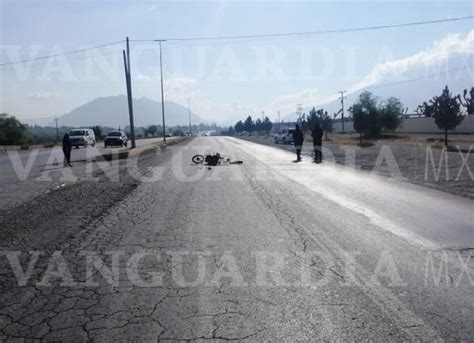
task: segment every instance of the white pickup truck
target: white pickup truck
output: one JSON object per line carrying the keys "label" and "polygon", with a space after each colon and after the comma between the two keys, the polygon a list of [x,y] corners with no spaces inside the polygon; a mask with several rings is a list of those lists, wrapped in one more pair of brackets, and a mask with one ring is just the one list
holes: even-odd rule
{"label": "white pickup truck", "polygon": [[281,143],[284,144],[290,144],[294,143],[293,134],[295,130],[293,129],[282,129],[277,133],[275,134],[274,139],[274,143],[277,144]]}

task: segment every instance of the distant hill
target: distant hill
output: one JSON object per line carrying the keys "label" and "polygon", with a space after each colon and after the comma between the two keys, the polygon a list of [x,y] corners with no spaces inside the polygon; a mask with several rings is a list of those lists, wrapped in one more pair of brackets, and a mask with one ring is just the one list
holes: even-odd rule
{"label": "distant hill", "polygon": [[[127,97],[124,95],[97,98],[79,107],[68,113],[58,117],[58,124],[61,126],[69,126],[76,127],[96,125],[115,127],[124,127],[129,124],[129,119]],[[133,99],[134,117],[134,122],[135,126],[144,126],[162,124],[162,117],[161,102],[157,102],[147,98]],[[184,125],[188,125],[188,108],[173,102],[165,102],[166,126]],[[30,125],[35,124],[43,126],[54,126],[54,118],[40,118],[37,120],[24,120]],[[194,124],[205,123],[207,122],[195,114],[191,112],[191,119]]]}
{"label": "distant hill", "polygon": [[[474,83],[469,73],[458,74],[453,80],[437,79],[431,79],[421,80],[411,83],[403,83],[393,86],[370,89],[370,87],[366,89],[371,92],[376,96],[382,99],[386,99],[391,96],[398,97],[406,109],[408,106],[408,113],[414,113],[418,105],[433,98],[433,96],[441,94],[443,89],[447,84],[450,90],[454,94],[461,94],[465,88],[469,89],[474,86]],[[304,112],[308,113],[313,106],[317,109],[322,108],[328,111],[330,115],[339,111],[341,104],[339,99],[328,103],[316,105],[304,106]],[[347,111],[357,99],[359,95],[363,90],[361,90],[351,94],[348,94],[344,102],[346,115],[350,114]],[[296,113],[291,113],[284,117],[284,121],[295,121],[297,117]]]}

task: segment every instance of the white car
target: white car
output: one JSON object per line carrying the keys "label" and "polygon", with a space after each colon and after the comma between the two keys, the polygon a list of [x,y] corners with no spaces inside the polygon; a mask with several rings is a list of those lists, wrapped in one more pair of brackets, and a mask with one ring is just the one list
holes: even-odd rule
{"label": "white car", "polygon": [[71,146],[75,146],[77,148],[80,146],[88,147],[89,146],[95,146],[96,142],[96,140],[94,132],[92,129],[77,129],[69,131],[69,138]]}
{"label": "white car", "polygon": [[275,134],[274,139],[274,143],[277,144],[281,143],[284,144],[290,144],[294,143],[293,134],[295,130],[293,129],[282,129],[277,133]]}

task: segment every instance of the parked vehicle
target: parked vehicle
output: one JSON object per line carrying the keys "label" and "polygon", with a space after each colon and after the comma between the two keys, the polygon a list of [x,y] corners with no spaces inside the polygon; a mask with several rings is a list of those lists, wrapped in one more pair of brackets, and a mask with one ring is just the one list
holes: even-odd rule
{"label": "parked vehicle", "polygon": [[293,129],[282,129],[277,133],[275,134],[274,139],[274,143],[277,144],[281,143],[284,144],[290,144],[294,143],[293,134],[295,130]]}
{"label": "parked vehicle", "polygon": [[128,138],[124,132],[120,131],[113,131],[108,133],[104,140],[104,147],[106,148],[109,146],[122,146],[126,147],[128,142]]}
{"label": "parked vehicle", "polygon": [[96,138],[93,130],[91,129],[77,129],[69,131],[70,141],[71,146],[75,146],[77,149],[80,146],[88,147],[89,146],[95,146],[96,142]]}

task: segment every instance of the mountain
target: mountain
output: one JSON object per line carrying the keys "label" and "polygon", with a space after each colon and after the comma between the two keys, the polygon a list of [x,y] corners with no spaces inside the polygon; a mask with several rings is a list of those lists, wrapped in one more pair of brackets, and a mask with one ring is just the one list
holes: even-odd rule
{"label": "mountain", "polygon": [[[448,85],[449,89],[453,95],[462,94],[464,89],[469,89],[474,86],[474,83],[469,73],[460,73],[449,79],[443,77],[419,80],[415,82],[400,83],[385,87],[380,87],[374,86],[372,90],[370,87],[347,95],[344,102],[345,112],[346,116],[349,115],[348,110],[357,99],[360,93],[366,89],[382,100],[386,99],[391,96],[399,98],[406,109],[408,106],[408,113],[413,114],[418,106],[436,96],[441,94],[445,86]],[[341,103],[338,98],[337,100],[323,104],[313,105],[316,109],[323,108],[331,115],[339,111],[341,107]],[[297,116],[294,112],[284,117],[284,121],[295,121]],[[304,107],[303,113],[308,113],[313,106]]]}
{"label": "mountain", "polygon": [[[63,126],[81,127],[96,125],[125,128],[129,123],[128,104],[126,95],[113,96],[97,98],[75,109],[68,113],[58,117],[58,125]],[[157,102],[147,98],[133,99],[134,119],[134,123],[136,127],[156,124],[161,126],[162,122],[162,115],[161,102]],[[184,125],[188,125],[189,121],[189,113],[187,108],[174,102],[165,102],[166,126]],[[37,120],[25,120],[31,124],[54,126],[54,118],[41,118]],[[191,112],[191,119],[194,124],[205,123],[207,122],[195,114]]]}

